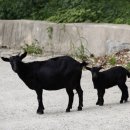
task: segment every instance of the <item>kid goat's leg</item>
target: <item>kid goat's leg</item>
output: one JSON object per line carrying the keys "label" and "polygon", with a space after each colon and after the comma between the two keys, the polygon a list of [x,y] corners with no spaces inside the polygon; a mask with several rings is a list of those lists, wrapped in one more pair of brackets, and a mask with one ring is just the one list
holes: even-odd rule
{"label": "kid goat's leg", "polygon": [[123,103],[123,101],[127,102],[129,96],[128,92],[128,88],[125,83],[123,84],[118,85],[122,93],[122,94],[121,98],[120,103]]}
{"label": "kid goat's leg", "polygon": [[104,100],[103,97],[105,93],[105,89],[97,89],[98,100],[97,101],[96,105],[102,106],[104,104]]}
{"label": "kid goat's leg", "polygon": [[124,94],[125,92],[124,99],[126,103],[128,100],[129,95],[128,90],[128,86],[127,88],[126,84],[124,84],[124,89],[125,91]]}
{"label": "kid goat's leg", "polygon": [[44,113],[43,109],[44,111],[44,108],[42,100],[42,91],[44,90],[40,89],[42,90],[36,90],[37,95],[38,105],[37,113],[39,114],[43,114]]}

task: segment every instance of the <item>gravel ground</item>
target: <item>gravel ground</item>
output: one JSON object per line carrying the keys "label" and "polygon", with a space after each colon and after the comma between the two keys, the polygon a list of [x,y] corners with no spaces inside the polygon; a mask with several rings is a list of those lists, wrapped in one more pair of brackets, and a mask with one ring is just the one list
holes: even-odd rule
{"label": "gravel ground", "polygon": [[[97,98],[96,90],[94,90],[91,78],[91,73],[88,71],[83,71],[81,82],[81,85],[84,92],[84,106],[82,111],[77,111],[78,101],[78,96],[76,93],[75,95],[72,112],[66,114],[65,110],[67,106],[68,101],[68,97],[64,89],[56,91],[43,91],[43,98],[45,109],[45,114],[41,115],[36,114],[37,106],[37,100],[36,95],[34,91],[29,89],[25,85],[12,70],[9,63],[3,62],[0,58],[0,130],[130,130],[130,102],[128,102],[123,104],[119,104],[120,96],[121,98],[121,93],[117,86],[107,90],[104,97],[105,101],[104,106],[97,106],[95,105]],[[38,58],[34,57],[33,58],[28,56],[25,60],[36,60],[43,59],[42,57]],[[130,93],[130,83],[127,79],[127,83]]]}

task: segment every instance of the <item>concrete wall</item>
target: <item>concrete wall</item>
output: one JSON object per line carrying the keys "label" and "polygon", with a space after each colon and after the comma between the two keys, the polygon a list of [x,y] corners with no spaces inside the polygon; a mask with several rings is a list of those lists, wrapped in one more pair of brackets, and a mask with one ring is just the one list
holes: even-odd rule
{"label": "concrete wall", "polygon": [[0,20],[0,46],[6,46],[10,48],[21,48],[25,43],[30,44],[36,39],[39,43],[41,47],[43,47],[45,52],[58,53],[65,54],[70,53],[74,51],[79,47],[80,47],[81,43],[85,46],[83,47],[86,48],[92,53],[93,53],[98,56],[100,55],[109,54],[115,51],[126,48],[130,48],[130,26],[128,25],[103,24],[90,24],[86,23],[66,24],[58,24],[41,21],[18,20],[17,20]]}

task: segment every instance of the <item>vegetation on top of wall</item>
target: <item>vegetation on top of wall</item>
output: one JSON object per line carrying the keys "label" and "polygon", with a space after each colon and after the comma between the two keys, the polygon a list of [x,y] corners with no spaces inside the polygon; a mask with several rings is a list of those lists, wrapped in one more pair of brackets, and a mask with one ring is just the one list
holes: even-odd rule
{"label": "vegetation on top of wall", "polygon": [[114,66],[122,66],[126,68],[126,69],[130,71],[130,49],[124,49],[122,50],[121,50],[110,55],[106,55],[97,57],[90,55],[88,59],[90,64],[90,66],[96,66],[103,65],[103,68],[110,68]]}
{"label": "vegetation on top of wall", "polygon": [[110,57],[108,62],[111,64],[109,65],[113,65],[113,67],[116,63],[116,59],[113,55],[112,57]]}
{"label": "vegetation on top of wall", "polygon": [[39,45],[39,42],[36,40],[35,40],[30,44],[26,44],[21,48],[29,54],[42,54],[43,52],[43,47],[42,49]]}
{"label": "vegetation on top of wall", "polygon": [[43,20],[47,20],[60,23],[64,23],[81,22],[90,22],[103,23],[101,22],[108,23],[126,24],[130,24],[130,1],[128,0],[79,0],[0,0],[0,19],[24,19]]}
{"label": "vegetation on top of wall", "polygon": [[130,63],[129,61],[126,65],[126,69],[130,71]]}
{"label": "vegetation on top of wall", "polygon": [[83,42],[81,42],[79,47],[74,47],[73,45],[74,49],[73,47],[74,51],[74,53],[70,55],[74,56],[73,57],[82,61],[88,60],[90,53],[88,49],[81,43]]}

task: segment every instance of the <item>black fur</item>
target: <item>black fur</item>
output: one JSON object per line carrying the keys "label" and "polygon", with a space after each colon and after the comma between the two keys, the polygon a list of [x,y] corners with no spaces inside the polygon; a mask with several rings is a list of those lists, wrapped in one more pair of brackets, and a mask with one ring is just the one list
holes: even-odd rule
{"label": "black fur", "polygon": [[14,72],[16,72],[18,75],[27,86],[31,89],[36,91],[37,95],[38,103],[39,104],[38,106],[37,113],[42,114],[44,113],[44,106],[42,100],[42,93],[43,89],[48,90],[58,90],[64,88],[65,88],[67,93],[69,97],[68,108],[67,106],[66,112],[69,112],[72,107],[74,94],[72,89],[76,89],[77,92],[79,97],[79,103],[78,110],[82,110],[83,104],[83,92],[80,85],[80,82],[82,71],[83,66],[86,66],[87,64],[86,62],[80,63],[72,58],[68,56],[63,56],[49,59],[49,60],[42,61],[38,61],[26,63],[22,62],[22,59],[26,57],[27,53],[26,52],[21,55],[11,56],[13,57],[7,58],[1,57],[3,61],[10,62],[10,63]]}
{"label": "black fur", "polygon": [[104,104],[104,100],[103,97],[105,93],[105,89],[107,89],[116,85],[118,85],[118,86],[120,89],[122,93],[122,94],[121,98],[120,103],[123,103],[123,101],[127,101],[129,96],[128,92],[128,88],[125,83],[126,82],[126,78],[127,76],[130,77],[130,75],[129,71],[124,68],[120,66],[115,66],[117,67],[113,67],[105,71],[101,72],[99,72],[102,67],[97,67],[89,68],[91,67],[86,67],[86,69],[90,70],[92,74],[92,79],[94,86],[95,90],[96,88],[97,90],[98,99],[96,105],[102,105]]}

